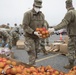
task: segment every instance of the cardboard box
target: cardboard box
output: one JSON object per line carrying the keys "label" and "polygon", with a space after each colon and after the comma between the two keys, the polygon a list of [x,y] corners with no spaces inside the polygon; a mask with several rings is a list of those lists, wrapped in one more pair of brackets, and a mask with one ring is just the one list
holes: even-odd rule
{"label": "cardboard box", "polygon": [[55,40],[54,43],[64,43],[64,40]]}
{"label": "cardboard box", "polygon": [[51,49],[51,47],[49,46],[45,46],[46,51],[50,51]]}
{"label": "cardboard box", "polygon": [[60,50],[60,45],[63,43],[53,43],[52,42],[51,47],[53,50],[56,49]]}
{"label": "cardboard box", "polygon": [[56,49],[60,50],[60,45],[63,43],[53,43],[53,45],[55,48]]}
{"label": "cardboard box", "polygon": [[60,53],[63,54],[67,54],[68,52],[68,48],[67,50],[68,45],[66,44],[61,44],[60,47]]}
{"label": "cardboard box", "polygon": [[25,45],[23,40],[18,40],[16,44],[16,47],[19,48],[25,48]]}

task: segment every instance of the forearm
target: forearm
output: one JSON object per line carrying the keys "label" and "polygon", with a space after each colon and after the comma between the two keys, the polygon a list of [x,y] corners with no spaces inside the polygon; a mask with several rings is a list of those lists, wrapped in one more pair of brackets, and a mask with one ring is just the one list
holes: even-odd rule
{"label": "forearm", "polygon": [[61,29],[67,26],[68,22],[66,20],[62,20],[62,22],[56,26],[54,26],[54,29],[57,30]]}

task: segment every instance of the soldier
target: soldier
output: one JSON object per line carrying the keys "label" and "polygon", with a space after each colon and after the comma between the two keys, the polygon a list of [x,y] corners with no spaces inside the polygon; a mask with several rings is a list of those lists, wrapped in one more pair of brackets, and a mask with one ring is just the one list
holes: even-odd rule
{"label": "soldier", "polygon": [[10,24],[8,22],[5,28],[9,29],[10,28]]}
{"label": "soldier", "polygon": [[12,38],[12,45],[15,46],[16,46],[16,43],[19,39],[19,30],[16,30],[12,29],[10,33],[10,34]]}
{"label": "soldier", "polygon": [[15,22],[13,30],[16,31],[14,30],[19,31],[19,28]]}
{"label": "soldier", "polygon": [[76,52],[76,11],[73,6],[72,4],[72,0],[66,0],[66,6],[67,12],[64,18],[61,23],[56,26],[53,28],[48,29],[48,30],[50,33],[50,35],[53,31],[54,33],[54,30],[58,30],[66,26],[67,28],[68,35],[69,37],[68,50],[69,51],[68,54],[68,58],[69,64],[65,66],[64,67],[64,68],[69,69],[73,67],[74,65],[75,58]]}
{"label": "soldier", "polygon": [[24,31],[22,25],[20,23],[19,28],[19,32],[20,36],[23,36],[24,35]]}
{"label": "soldier", "polygon": [[2,45],[0,46],[4,47],[8,44],[9,49],[13,48],[12,47],[12,37],[7,33],[8,32],[4,30],[0,30],[0,40],[2,40]]}
{"label": "soldier", "polygon": [[38,51],[39,47],[40,34],[37,34],[39,33],[35,31],[37,27],[38,28],[42,28],[44,25],[44,15],[40,10],[42,7],[42,0],[34,0],[33,9],[26,12],[25,12],[23,20],[23,25],[22,23],[25,34],[25,46],[27,47],[24,47],[28,49],[26,49],[29,56],[29,64],[34,65],[35,63],[37,51]]}

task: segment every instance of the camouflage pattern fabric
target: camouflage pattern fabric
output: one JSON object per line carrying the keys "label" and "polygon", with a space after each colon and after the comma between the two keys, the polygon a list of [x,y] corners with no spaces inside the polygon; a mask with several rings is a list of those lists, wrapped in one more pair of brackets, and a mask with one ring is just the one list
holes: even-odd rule
{"label": "camouflage pattern fabric", "polygon": [[39,47],[39,40],[35,40],[29,37],[26,37],[25,40],[25,49],[28,53],[29,57],[29,64],[34,65],[35,63],[36,57],[36,52],[37,54],[36,50],[37,51]]}
{"label": "camouflage pattern fabric", "polygon": [[69,62],[73,63],[75,61],[76,51],[76,36],[71,36],[69,39],[68,48],[69,52],[67,56],[68,56],[69,60]]}
{"label": "camouflage pattern fabric", "polygon": [[16,26],[11,30],[10,34],[12,37],[12,42],[13,46],[16,46],[16,43],[19,39],[19,28],[20,27]]}
{"label": "camouflage pattern fabric", "polygon": [[5,31],[1,30],[0,32],[0,36],[2,36],[2,40],[4,40],[4,43],[2,45],[3,47],[8,43],[10,50],[12,47],[12,37],[6,32],[8,31]]}
{"label": "camouflage pattern fabric", "polygon": [[76,10],[74,8],[70,8],[68,12],[66,14],[64,18],[61,22],[61,23],[54,27],[55,30],[58,30],[63,28],[66,27],[67,29],[68,36],[75,35],[76,37]]}
{"label": "camouflage pattern fabric", "polygon": [[45,49],[45,39],[41,39],[40,42],[41,49],[45,55],[46,50]]}
{"label": "camouflage pattern fabric", "polygon": [[19,34],[16,32],[14,31],[10,33],[10,34],[12,38],[13,45],[16,45],[16,43],[19,39]]}
{"label": "camouflage pattern fabric", "polygon": [[40,28],[44,27],[44,15],[41,11],[38,13],[36,13],[33,9],[29,11],[27,11],[24,15],[23,22],[22,26],[23,24],[23,28],[26,35],[24,35],[30,37],[34,39],[38,39],[38,37],[32,33],[37,29],[35,28]]}

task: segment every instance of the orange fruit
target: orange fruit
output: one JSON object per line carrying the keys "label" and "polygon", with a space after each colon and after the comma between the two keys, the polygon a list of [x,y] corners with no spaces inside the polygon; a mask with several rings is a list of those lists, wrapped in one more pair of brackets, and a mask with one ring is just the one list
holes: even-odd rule
{"label": "orange fruit", "polygon": [[3,69],[1,67],[0,70],[0,74],[1,74]]}
{"label": "orange fruit", "polygon": [[44,30],[41,28],[39,28],[39,31],[42,32]]}
{"label": "orange fruit", "polygon": [[27,73],[27,68],[24,68],[22,72],[23,74],[27,75],[28,71]]}
{"label": "orange fruit", "polygon": [[14,68],[11,68],[11,74],[16,74],[17,72],[16,68],[12,67]]}
{"label": "orange fruit", "polygon": [[2,58],[3,62],[6,62],[8,60],[6,58]]}
{"label": "orange fruit", "polygon": [[5,74],[0,74],[0,75],[4,75]]}
{"label": "orange fruit", "polygon": [[30,71],[33,72],[37,72],[36,68],[34,67],[30,67]]}
{"label": "orange fruit", "polygon": [[0,62],[0,68],[1,68],[5,67],[6,63],[4,62]]}
{"label": "orange fruit", "polygon": [[33,72],[32,75],[38,75],[37,72]]}
{"label": "orange fruit", "polygon": [[10,74],[11,73],[11,69],[7,69],[6,72],[6,74]]}
{"label": "orange fruit", "polygon": [[36,31],[39,31],[41,29],[37,28],[36,27]]}
{"label": "orange fruit", "polygon": [[49,34],[46,34],[46,37],[49,37]]}
{"label": "orange fruit", "polygon": [[11,64],[11,60],[7,60],[6,62],[7,64]]}
{"label": "orange fruit", "polygon": [[45,33],[48,34],[49,34],[48,30],[46,30]]}
{"label": "orange fruit", "polygon": [[14,61],[13,61],[10,63],[14,66],[16,66],[16,62]]}
{"label": "orange fruit", "polygon": [[42,38],[46,38],[46,35],[42,35]]}
{"label": "orange fruit", "polygon": [[3,60],[0,56],[0,62],[4,61]]}
{"label": "orange fruit", "polygon": [[9,74],[7,75],[11,75],[13,74]]}
{"label": "orange fruit", "polygon": [[44,35],[46,32],[44,31],[40,32]]}
{"label": "orange fruit", "polygon": [[28,68],[26,68],[26,72],[29,73],[30,73],[30,69]]}
{"label": "orange fruit", "polygon": [[23,75],[18,73],[17,73],[16,75]]}
{"label": "orange fruit", "polygon": [[23,70],[25,67],[26,66],[20,65],[18,66]]}
{"label": "orange fruit", "polygon": [[46,31],[46,28],[45,27],[41,28],[45,31]]}
{"label": "orange fruit", "polygon": [[20,67],[16,67],[17,73],[22,73],[22,69]]}
{"label": "orange fruit", "polygon": [[55,71],[55,74],[58,75],[59,75],[59,71]]}

